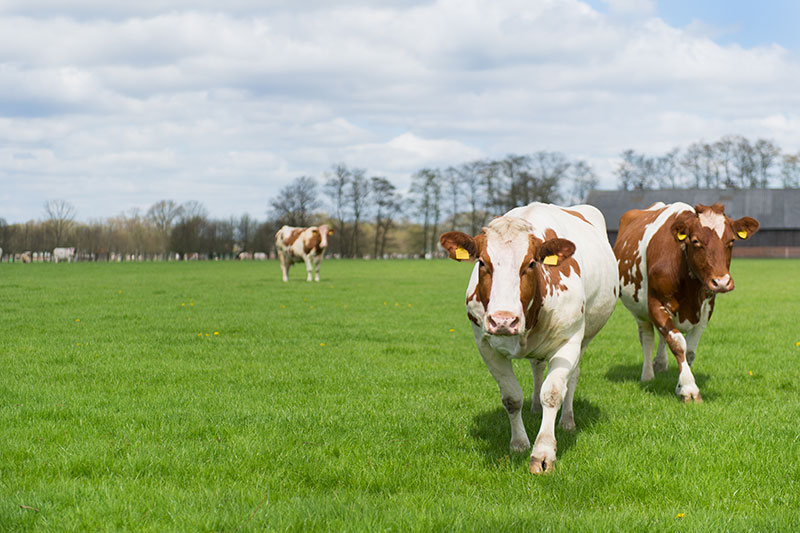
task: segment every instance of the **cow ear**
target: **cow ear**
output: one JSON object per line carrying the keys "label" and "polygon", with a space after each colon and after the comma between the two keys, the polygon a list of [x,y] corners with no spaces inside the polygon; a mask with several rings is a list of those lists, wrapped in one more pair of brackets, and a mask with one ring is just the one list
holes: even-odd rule
{"label": "cow ear", "polygon": [[555,238],[546,241],[537,249],[536,256],[537,261],[549,266],[557,266],[574,254],[576,248],[574,243],[566,239],[559,238]]}
{"label": "cow ear", "polygon": [[332,229],[328,229],[328,232],[327,232],[329,235],[334,234],[334,229],[330,228]]}
{"label": "cow ear", "polygon": [[679,214],[671,228],[671,232],[676,241],[680,243],[684,243],[690,233],[697,215],[692,212],[687,211]]}
{"label": "cow ear", "polygon": [[453,231],[444,233],[440,237],[440,243],[443,248],[448,251],[449,256],[451,259],[459,261],[476,259],[480,253],[480,249],[483,242],[483,236],[480,235],[474,238],[462,232]]}
{"label": "cow ear", "polygon": [[751,217],[743,217],[733,222],[733,229],[735,234],[738,238],[743,240],[748,238],[757,232],[760,226],[759,222],[755,219]]}

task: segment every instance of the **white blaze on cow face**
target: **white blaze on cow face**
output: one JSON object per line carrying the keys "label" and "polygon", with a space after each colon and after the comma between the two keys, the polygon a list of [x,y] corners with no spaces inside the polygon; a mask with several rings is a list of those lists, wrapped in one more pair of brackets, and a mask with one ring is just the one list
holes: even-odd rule
{"label": "white blaze on cow face", "polygon": [[704,211],[698,212],[698,218],[701,225],[709,228],[716,233],[719,238],[722,238],[725,230],[725,217],[724,213],[719,213],[711,209],[709,209]]}
{"label": "white blaze on cow face", "polygon": [[[521,300],[521,284],[520,273],[525,259],[528,255],[530,243],[529,234],[532,229],[529,223],[521,219],[502,217],[492,221],[486,228],[486,253],[491,260],[492,270],[492,279],[490,295],[483,326],[484,332],[489,335],[517,336],[525,330],[525,316]],[[516,342],[518,348],[519,337]]]}

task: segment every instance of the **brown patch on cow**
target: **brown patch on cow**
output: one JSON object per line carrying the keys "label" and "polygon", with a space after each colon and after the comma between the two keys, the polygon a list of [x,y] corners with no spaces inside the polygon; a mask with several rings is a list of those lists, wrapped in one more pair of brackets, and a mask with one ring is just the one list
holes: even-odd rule
{"label": "brown patch on cow", "polygon": [[588,224],[592,225],[581,213],[567,209],[563,209],[565,212],[578,218],[582,220]]}
{"label": "brown patch on cow", "polygon": [[291,247],[293,244],[306,228],[296,228],[291,231],[289,236],[284,238],[284,243],[287,247]]}
{"label": "brown patch on cow", "polygon": [[309,254],[311,251],[316,249],[317,253],[321,253],[321,248],[320,246],[322,238],[318,230],[314,228],[310,236],[304,242],[304,250],[305,254]]}
{"label": "brown patch on cow", "polygon": [[654,210],[630,210],[623,214],[620,219],[618,235],[613,250],[618,260],[619,275],[621,282],[627,285],[633,284],[635,289],[633,299],[638,302],[643,278],[641,267],[642,259],[639,255],[639,245],[644,235],[646,227],[653,222],[667,208],[666,207]]}

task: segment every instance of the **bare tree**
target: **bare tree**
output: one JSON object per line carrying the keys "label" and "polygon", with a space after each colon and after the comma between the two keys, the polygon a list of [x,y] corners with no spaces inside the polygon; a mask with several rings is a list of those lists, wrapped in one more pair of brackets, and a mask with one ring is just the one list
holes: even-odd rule
{"label": "bare tree", "polygon": [[338,243],[338,252],[343,255],[348,255],[348,247],[349,241],[346,239],[344,214],[347,195],[347,190],[351,176],[351,172],[343,162],[333,165],[330,173],[325,175],[329,177],[324,186],[326,193],[332,204],[337,224],[336,229],[340,237],[334,242]]}
{"label": "bare tree", "polygon": [[449,196],[450,206],[451,231],[455,231],[457,227],[457,223],[459,207],[463,182],[459,169],[455,167],[448,167],[443,174],[443,183]]}
{"label": "bare tree", "polygon": [[754,149],[746,137],[737,137],[733,161],[733,165],[735,173],[735,186],[742,188],[753,188],[756,184],[756,167]]}
{"label": "bare tree", "polygon": [[359,245],[360,238],[359,223],[363,213],[366,208],[366,203],[369,193],[369,183],[365,177],[366,169],[352,169],[349,184],[347,191],[347,199],[350,206],[353,219],[353,236],[352,234],[353,245],[351,248],[355,257],[361,257]]}
{"label": "bare tree", "polygon": [[46,215],[51,228],[55,246],[60,246],[67,243],[62,241],[67,237],[74,224],[74,220],[76,215],[75,208],[68,202],[64,200],[49,200],[44,205]]}
{"label": "bare tree", "polygon": [[313,178],[306,176],[301,176],[282,189],[277,196],[270,201],[273,217],[279,226],[285,224],[292,226],[310,226],[313,211],[320,206],[317,196],[316,183]]}
{"label": "bare tree", "polygon": [[441,210],[441,191],[440,174],[438,170],[425,168],[420,170],[413,175],[410,193],[412,202],[423,221],[423,256],[436,250],[436,243],[438,239],[436,233]]}
{"label": "bare tree", "polygon": [[388,232],[392,225],[394,218],[400,209],[400,199],[396,192],[396,187],[387,179],[383,177],[372,177],[370,183],[372,200],[375,207],[374,211],[375,215],[375,236],[373,253],[375,257],[382,257],[384,253]]}
{"label": "bare tree", "polygon": [[476,235],[482,223],[483,218],[480,213],[479,207],[481,174],[481,169],[484,164],[484,161],[475,161],[463,164],[457,167],[459,175],[462,185],[462,189],[466,191],[466,195],[470,210],[470,229],[471,235]]}
{"label": "bare tree", "polygon": [[241,251],[252,251],[252,247],[258,227],[258,222],[249,215],[250,214],[244,213],[234,224],[236,232],[235,238]]}
{"label": "bare tree", "polygon": [[753,146],[755,174],[756,176],[755,186],[759,188],[768,188],[773,167],[778,163],[781,151],[779,147],[769,140],[762,139],[758,139]]}
{"label": "bare tree", "polygon": [[590,164],[582,160],[579,160],[572,164],[570,170],[570,176],[569,203],[582,203],[586,201],[589,191],[597,187],[599,180]]}
{"label": "bare tree", "polygon": [[170,233],[175,221],[182,213],[182,207],[172,200],[161,200],[150,207],[147,212],[147,217],[155,227],[158,235],[161,253],[166,254],[168,250]]}
{"label": "bare tree", "polygon": [[781,173],[781,183],[784,188],[800,188],[800,151],[794,154],[785,154],[782,156]]}
{"label": "bare tree", "polygon": [[565,176],[570,167],[570,163],[562,153],[556,152],[538,151],[531,156],[531,169],[528,177],[529,183],[528,187],[531,201],[538,201],[548,203],[557,203],[560,199],[559,188],[561,181]]}

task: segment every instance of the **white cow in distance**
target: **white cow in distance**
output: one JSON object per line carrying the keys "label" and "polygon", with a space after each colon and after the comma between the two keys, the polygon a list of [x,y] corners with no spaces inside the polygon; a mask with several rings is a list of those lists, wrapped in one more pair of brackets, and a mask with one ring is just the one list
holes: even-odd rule
{"label": "white cow in distance", "polygon": [[73,247],[65,248],[67,247],[57,247],[54,248],[52,257],[54,262],[57,263],[62,260],[66,260],[68,263],[71,262],[75,255],[75,248]]}
{"label": "white cow in distance", "polygon": [[300,228],[284,225],[276,234],[276,247],[281,264],[283,281],[288,283],[288,272],[293,262],[305,261],[307,273],[307,281],[312,282],[312,273],[315,281],[319,282],[319,274],[320,264],[328,245],[328,236],[335,231],[326,224]]}

